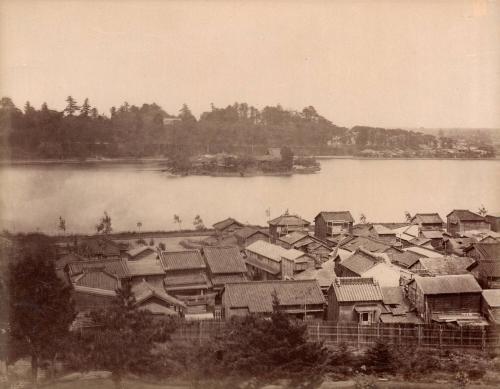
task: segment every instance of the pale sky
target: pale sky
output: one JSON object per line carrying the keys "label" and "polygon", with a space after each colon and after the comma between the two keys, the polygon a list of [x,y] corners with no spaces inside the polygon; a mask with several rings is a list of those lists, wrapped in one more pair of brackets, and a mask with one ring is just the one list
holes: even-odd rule
{"label": "pale sky", "polygon": [[332,2],[282,1],[278,2],[250,1],[179,2],[175,1],[40,1],[0,0],[0,95],[10,96],[19,107],[27,100],[37,107],[45,100],[51,108],[62,109],[66,96],[71,95],[81,102],[86,97],[102,111],[126,101],[132,104],[156,102],[171,114],[176,114],[185,101],[197,115],[210,108],[210,103],[224,107],[235,102],[246,102],[259,108],[279,103],[286,108],[299,110],[310,104],[334,123],[345,126],[364,125],[391,127],[480,127],[500,128],[500,1],[386,1]]}

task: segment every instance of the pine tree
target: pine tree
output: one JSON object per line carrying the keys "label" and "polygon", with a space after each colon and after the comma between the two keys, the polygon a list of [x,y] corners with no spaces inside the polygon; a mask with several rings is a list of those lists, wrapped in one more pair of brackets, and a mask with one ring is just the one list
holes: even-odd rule
{"label": "pine tree", "polygon": [[73,116],[79,108],[77,104],[75,99],[71,96],[68,96],[66,100],[67,104],[67,105],[63,112],[64,112],[69,116]]}
{"label": "pine tree", "polygon": [[80,116],[84,117],[88,117],[90,112],[91,107],[90,106],[88,98],[85,98],[84,102],[80,110]]}

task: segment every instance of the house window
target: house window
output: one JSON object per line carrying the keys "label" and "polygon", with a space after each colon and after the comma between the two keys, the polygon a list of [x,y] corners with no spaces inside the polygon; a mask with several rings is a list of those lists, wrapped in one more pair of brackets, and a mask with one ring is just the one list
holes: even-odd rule
{"label": "house window", "polygon": [[360,315],[360,324],[365,325],[371,324],[370,323],[370,313],[368,312],[361,312]]}

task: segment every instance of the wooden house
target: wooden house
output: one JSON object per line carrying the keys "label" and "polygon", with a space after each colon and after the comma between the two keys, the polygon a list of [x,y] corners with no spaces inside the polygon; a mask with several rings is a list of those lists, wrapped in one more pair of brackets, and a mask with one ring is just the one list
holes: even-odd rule
{"label": "wooden house", "polygon": [[368,232],[369,230],[369,236],[378,240],[392,245],[396,244],[397,240],[395,231],[388,228],[381,224],[374,224],[369,227]]}
{"label": "wooden house", "polygon": [[484,217],[472,212],[468,210],[454,210],[447,215],[447,232],[452,236],[460,236],[464,233],[470,230],[489,230],[491,227]]}
{"label": "wooden house", "polygon": [[269,227],[269,232],[271,240],[271,243],[275,243],[277,239],[292,232],[297,231],[302,231],[307,232],[310,222],[304,219],[297,215],[289,214],[287,210],[284,214],[272,220],[268,221]]}
{"label": "wooden house", "polygon": [[162,286],[154,285],[146,281],[141,281],[133,286],[131,290],[135,298],[135,305],[138,309],[147,310],[154,314],[160,315],[175,316],[183,317],[187,309],[186,304],[180,300],[166,293]]}
{"label": "wooden house", "polygon": [[322,319],[324,314],[325,300],[318,284],[315,280],[269,280],[267,281],[261,281],[230,283],[226,284],[222,293],[222,301],[224,316],[227,319],[234,316],[245,316],[249,314],[257,314],[267,316],[271,315],[274,311],[273,300],[278,302],[280,310],[293,317],[303,319]]}
{"label": "wooden house", "polygon": [[235,233],[238,230],[244,227],[244,224],[243,224],[232,218],[228,218],[226,219],[218,222],[212,225],[215,230],[217,235],[221,236],[222,235],[226,235]]}
{"label": "wooden house", "polygon": [[230,247],[218,246],[216,247],[205,247],[203,250],[203,255],[208,268],[208,273],[213,287],[215,291],[219,292],[223,289],[224,285],[230,282],[238,282],[247,280],[247,270],[245,262],[241,253],[237,247]]}
{"label": "wooden house", "polygon": [[324,261],[328,260],[332,250],[331,246],[325,242],[306,232],[300,231],[296,231],[279,238],[276,242],[276,244],[281,246],[286,249],[296,249],[312,256],[318,261]]}
{"label": "wooden house", "polygon": [[354,219],[349,211],[321,211],[315,218],[315,228],[314,235],[318,238],[324,240],[329,237],[332,237],[343,234],[351,234],[353,229]]}
{"label": "wooden house", "polygon": [[500,216],[486,215],[485,218],[486,222],[490,224],[490,227],[492,231],[496,232],[500,232]]}
{"label": "wooden house", "polygon": [[464,254],[478,261],[489,260],[500,260],[500,241],[495,243],[473,243],[466,246],[463,250]]}
{"label": "wooden house", "polygon": [[469,274],[471,273],[467,270],[471,264],[475,262],[472,258],[465,257],[447,256],[445,257],[440,257],[420,258],[410,269],[414,274],[426,276],[450,275]]}
{"label": "wooden house", "polygon": [[91,259],[121,259],[121,246],[113,241],[105,237],[101,236],[95,236],[88,238],[84,239],[78,246],[78,254]]}
{"label": "wooden house", "polygon": [[107,272],[104,266],[85,267],[77,276],[76,274],[72,280],[72,287],[73,285],[72,298],[77,312],[87,311],[99,309],[105,309],[113,304],[117,296],[116,291],[121,285],[119,278],[115,274],[111,274]]}
{"label": "wooden house", "polygon": [[419,314],[423,319],[425,323],[457,323],[458,325],[483,323],[481,315],[481,297],[482,289],[473,276],[470,274],[466,275],[450,275],[430,277],[415,276],[413,280],[407,285],[407,297],[414,306]]}
{"label": "wooden house", "polygon": [[352,255],[345,259],[336,263],[335,270],[337,277],[351,277],[374,278],[381,286],[399,286],[400,282],[400,268],[399,268],[387,262],[389,262],[384,256],[375,254],[359,247]]}
{"label": "wooden house", "polygon": [[108,274],[116,277],[121,280],[122,279],[129,279],[129,272],[126,261],[121,259],[106,259],[104,260],[94,260],[80,261],[70,262],[66,264],[65,271],[71,281],[74,282],[75,277],[77,277],[88,269],[101,268]]}
{"label": "wooden house", "polygon": [[405,250],[396,247],[392,247],[384,252],[390,259],[391,263],[404,269],[410,269],[418,262],[420,258],[425,257],[425,255],[416,253],[411,251]]}
{"label": "wooden house", "polygon": [[250,277],[254,279],[264,280],[273,279],[286,279],[301,271],[315,266],[315,260],[311,256],[301,251],[293,249],[285,249],[282,247],[268,242],[259,240],[248,246],[245,251],[246,255],[245,259]]}
{"label": "wooden house", "polygon": [[418,225],[421,231],[428,230],[442,230],[444,227],[444,222],[438,213],[416,213],[411,219],[411,223]]}
{"label": "wooden house", "polygon": [[490,289],[488,290],[483,290],[482,294],[482,298],[481,307],[483,316],[488,319],[489,322],[494,325],[500,325],[500,289]]}
{"label": "wooden house", "polygon": [[127,265],[129,272],[129,278],[132,284],[135,285],[140,283],[147,282],[152,285],[163,288],[163,283],[165,276],[165,272],[159,260],[155,259],[151,260],[142,259],[144,260],[132,261],[128,261]]}
{"label": "wooden house", "polygon": [[381,313],[384,312],[382,290],[376,281],[372,278],[350,277],[337,277],[328,290],[328,297],[327,320],[339,322],[354,322],[363,325],[368,325],[379,321]]}
{"label": "wooden house", "polygon": [[263,229],[259,229],[252,227],[246,226],[236,231],[234,235],[237,243],[240,248],[244,248],[256,241],[259,240],[269,241],[270,239],[269,233]]}
{"label": "wooden house", "polygon": [[478,261],[473,261],[467,269],[476,279],[481,286],[485,289],[500,289],[500,260],[482,260]]}
{"label": "wooden house", "polygon": [[161,254],[161,265],[165,273],[164,283],[166,292],[177,297],[199,296],[207,293],[212,286],[208,278],[206,265],[199,250],[184,250],[182,251],[163,251]]}
{"label": "wooden house", "polygon": [[316,280],[318,283],[323,293],[326,297],[329,288],[336,278],[335,269],[335,262],[333,258],[331,258],[324,262],[320,263],[316,263],[316,267],[312,267],[294,275],[292,279],[299,280]]}

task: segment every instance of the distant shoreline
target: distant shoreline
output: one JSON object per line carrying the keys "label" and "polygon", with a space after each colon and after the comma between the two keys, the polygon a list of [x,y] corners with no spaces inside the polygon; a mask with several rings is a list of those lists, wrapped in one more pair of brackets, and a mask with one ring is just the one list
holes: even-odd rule
{"label": "distant shoreline", "polygon": [[[168,158],[146,158],[114,158],[92,159],[78,160],[80,159],[18,159],[20,160],[4,159],[0,160],[0,166],[17,165],[89,165],[134,164],[163,163],[168,162]],[[344,160],[441,160],[464,161],[500,161],[500,156],[489,158],[462,158],[440,157],[373,157],[351,156],[340,156],[318,155],[313,157],[319,160],[339,159]],[[289,173],[270,173],[248,174],[243,175],[247,177],[251,176],[270,175],[285,176],[295,174],[309,174],[307,173],[291,172]],[[187,175],[210,176],[240,176],[239,173],[216,173],[212,174],[189,174]]]}

